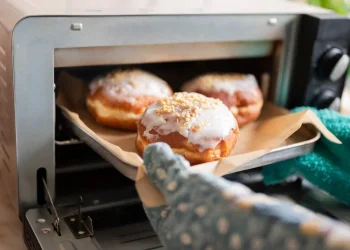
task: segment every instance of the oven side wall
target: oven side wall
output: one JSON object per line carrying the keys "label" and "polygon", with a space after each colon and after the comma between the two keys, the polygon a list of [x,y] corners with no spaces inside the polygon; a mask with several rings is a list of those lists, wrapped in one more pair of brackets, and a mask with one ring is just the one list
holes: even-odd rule
{"label": "oven side wall", "polygon": [[49,27],[45,28],[47,18],[28,17],[21,20],[14,28],[12,41],[13,51],[14,97],[15,121],[16,147],[16,163],[18,171],[18,198],[19,214],[21,218],[30,208],[38,207],[38,190],[43,197],[44,191],[42,181],[38,176],[38,170],[43,168],[47,171],[45,175],[49,191],[54,197],[55,189],[55,159],[54,136],[55,112],[53,48],[55,45],[54,38],[54,27]]}

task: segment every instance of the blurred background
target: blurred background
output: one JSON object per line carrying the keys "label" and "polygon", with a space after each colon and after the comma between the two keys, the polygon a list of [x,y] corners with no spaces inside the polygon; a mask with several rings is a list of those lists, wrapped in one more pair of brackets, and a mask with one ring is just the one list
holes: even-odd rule
{"label": "blurred background", "polygon": [[308,3],[312,5],[313,5],[325,8],[330,9],[340,14],[345,15],[349,15],[350,11],[350,0],[292,0],[292,1]]}

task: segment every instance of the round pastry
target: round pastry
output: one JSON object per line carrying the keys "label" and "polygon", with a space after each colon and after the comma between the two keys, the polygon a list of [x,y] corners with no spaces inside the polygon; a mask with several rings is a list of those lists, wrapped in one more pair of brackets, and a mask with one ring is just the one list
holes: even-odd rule
{"label": "round pastry", "polygon": [[141,118],[138,123],[138,132],[136,142],[136,147],[141,155],[149,144],[157,142],[165,142],[172,148],[174,152],[183,156],[192,164],[197,164],[217,160],[230,154],[236,143],[238,136],[239,129],[236,121],[234,117],[227,107],[220,100],[206,97],[202,94],[181,92],[183,93],[176,93],[172,96],[159,100],[148,107]]}
{"label": "round pastry", "polygon": [[139,70],[128,70],[126,71],[117,71],[109,74],[105,77],[94,80],[90,85],[90,92],[86,101],[87,107],[90,113],[94,116],[98,123],[114,128],[136,131],[137,126],[137,122],[148,105],[162,98],[173,95],[173,92],[167,83],[161,79],[149,73]]}
{"label": "round pastry", "polygon": [[207,74],[196,78],[183,85],[182,90],[188,92],[195,92],[200,93],[206,96],[220,99],[225,104],[226,104],[236,118],[240,127],[250,122],[254,121],[259,117],[263,103],[263,99],[261,91],[257,83],[256,79],[253,75],[249,75],[230,73],[232,74]]}

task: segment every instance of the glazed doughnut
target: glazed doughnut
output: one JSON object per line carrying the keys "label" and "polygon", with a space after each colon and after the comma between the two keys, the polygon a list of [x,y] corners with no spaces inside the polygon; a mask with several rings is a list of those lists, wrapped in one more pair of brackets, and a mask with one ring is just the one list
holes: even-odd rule
{"label": "glazed doughnut", "polygon": [[238,136],[239,129],[236,121],[234,117],[227,107],[220,100],[206,97],[197,93],[183,93],[176,93],[171,97],[164,98],[155,102],[147,108],[138,123],[138,132],[136,142],[137,149],[141,155],[149,144],[157,142],[164,142],[168,144],[174,152],[183,156],[192,164],[197,164],[217,160],[230,154],[236,143]]}
{"label": "glazed doughnut", "polygon": [[229,74],[208,74],[200,76],[183,85],[182,90],[188,92],[195,92],[200,93],[206,96],[220,99],[223,103],[227,105],[237,120],[238,124],[240,127],[250,122],[254,121],[259,117],[263,103],[263,99],[261,91],[254,76],[247,74],[238,74],[233,73]]}
{"label": "glazed doughnut", "polygon": [[118,71],[111,73],[104,77],[93,81],[90,85],[90,92],[86,99],[87,108],[91,114],[95,117],[96,121],[100,124],[114,128],[127,130],[136,131],[137,127],[137,122],[148,105],[159,99],[172,95],[172,90],[165,81],[149,73],[139,70],[128,70],[126,71]]}

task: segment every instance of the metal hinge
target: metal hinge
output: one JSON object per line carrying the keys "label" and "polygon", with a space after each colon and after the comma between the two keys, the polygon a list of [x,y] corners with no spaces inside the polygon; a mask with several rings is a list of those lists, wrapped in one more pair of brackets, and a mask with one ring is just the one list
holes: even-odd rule
{"label": "metal hinge", "polygon": [[[79,197],[77,205],[77,215],[69,216],[64,219],[66,223],[72,232],[74,236],[78,239],[86,237],[91,237],[94,235],[93,224],[92,219],[88,216],[83,216],[81,211],[81,207],[83,203],[82,197]],[[45,195],[46,205],[53,218],[52,224],[54,229],[58,235],[61,235],[60,222],[61,219],[58,214],[51,195],[47,186],[45,179],[43,179],[43,182],[45,190]]]}
{"label": "metal hinge", "polygon": [[72,216],[67,217],[64,219],[66,223],[69,227],[76,238],[78,239],[86,237],[92,237],[94,234],[94,232],[92,220],[89,216],[84,217],[81,211],[81,207],[83,203],[83,201],[82,197],[79,197],[77,207],[77,214]]}

